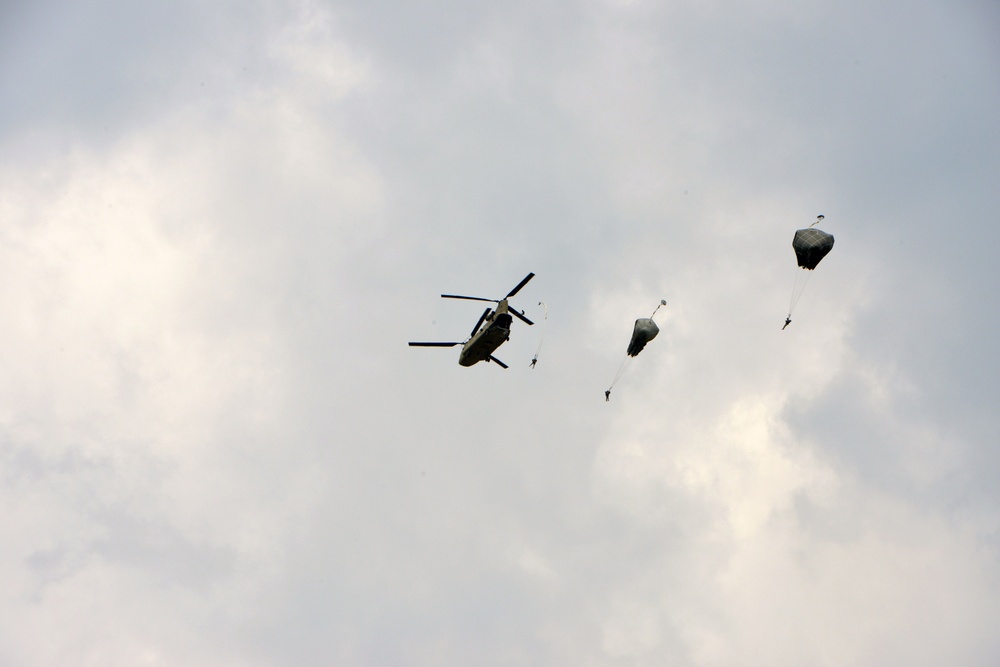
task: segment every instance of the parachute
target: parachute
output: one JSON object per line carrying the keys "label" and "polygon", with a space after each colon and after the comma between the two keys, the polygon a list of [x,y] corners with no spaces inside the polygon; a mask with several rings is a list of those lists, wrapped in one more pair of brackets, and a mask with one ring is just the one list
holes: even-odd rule
{"label": "parachute", "polygon": [[657,336],[659,329],[653,318],[660,307],[666,305],[666,301],[662,300],[649,318],[640,318],[635,321],[632,335],[624,358],[610,386],[605,392],[606,401],[610,401],[610,394],[611,390],[621,377],[633,359],[645,348],[646,344]]}
{"label": "parachute", "polygon": [[811,228],[801,229],[796,231],[792,244],[799,267],[809,270],[814,270],[821,260],[832,250],[834,243],[834,237],[823,230]]}
{"label": "parachute", "polygon": [[793,238],[792,246],[795,253],[798,267],[807,270],[805,274],[797,273],[793,286],[788,315],[782,328],[786,328],[791,322],[791,316],[805,288],[811,273],[825,256],[831,251],[834,245],[834,236],[814,227],[825,218],[820,214],[816,221],[807,228],[797,230]]}
{"label": "parachute", "polygon": [[640,318],[635,321],[633,332],[627,351],[628,356],[633,357],[637,356],[644,348],[647,343],[656,337],[659,332],[659,328],[651,318]]}

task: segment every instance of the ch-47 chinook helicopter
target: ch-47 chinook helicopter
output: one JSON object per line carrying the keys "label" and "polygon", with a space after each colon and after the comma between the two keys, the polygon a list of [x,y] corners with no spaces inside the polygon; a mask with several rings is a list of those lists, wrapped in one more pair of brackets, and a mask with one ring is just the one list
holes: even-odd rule
{"label": "ch-47 chinook helicopter", "polygon": [[469,339],[464,342],[409,342],[409,346],[428,347],[451,347],[463,345],[458,361],[461,366],[471,366],[481,361],[493,361],[503,368],[509,368],[506,364],[493,356],[493,352],[501,345],[509,339],[512,316],[517,317],[529,325],[534,325],[524,314],[508,306],[508,299],[516,294],[534,277],[535,273],[530,273],[501,300],[494,299],[446,294],[441,294],[442,298],[484,301],[496,303],[496,308],[487,307],[473,328]]}

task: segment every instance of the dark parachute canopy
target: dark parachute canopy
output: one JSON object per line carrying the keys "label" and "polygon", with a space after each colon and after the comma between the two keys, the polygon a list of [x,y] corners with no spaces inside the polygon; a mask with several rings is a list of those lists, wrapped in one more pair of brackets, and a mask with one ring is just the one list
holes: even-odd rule
{"label": "dark parachute canopy", "polygon": [[644,348],[647,343],[655,338],[659,331],[658,327],[652,318],[640,318],[635,321],[633,333],[627,351],[628,356],[633,357],[637,356]]}
{"label": "dark parachute canopy", "polygon": [[796,231],[792,243],[799,267],[810,270],[814,270],[821,260],[830,252],[834,245],[834,237],[822,230],[810,227]]}

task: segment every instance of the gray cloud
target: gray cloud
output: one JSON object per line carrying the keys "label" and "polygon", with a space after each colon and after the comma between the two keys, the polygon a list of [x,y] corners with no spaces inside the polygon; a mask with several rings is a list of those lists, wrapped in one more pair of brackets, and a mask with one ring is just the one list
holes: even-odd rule
{"label": "gray cloud", "polygon": [[[996,377],[992,195],[997,169],[995,11],[985,6],[719,5],[606,1],[485,7],[302,2],[294,6],[22,5],[4,10],[0,90],[13,101],[0,115],[0,309],[5,337],[0,409],[1,521],[11,546],[0,559],[0,661],[12,664],[636,664],[992,664],[996,659]],[[550,312],[539,366],[527,368],[542,331],[519,324],[497,355],[512,367],[458,367],[457,350],[409,349],[406,340],[461,340],[482,310],[479,304],[439,299],[441,292],[500,297],[530,270],[538,274],[513,301],[540,324],[544,300]],[[813,275],[789,329],[780,331],[795,273],[790,237],[822,213],[838,244]],[[603,402],[633,326],[664,298],[659,333]]]}

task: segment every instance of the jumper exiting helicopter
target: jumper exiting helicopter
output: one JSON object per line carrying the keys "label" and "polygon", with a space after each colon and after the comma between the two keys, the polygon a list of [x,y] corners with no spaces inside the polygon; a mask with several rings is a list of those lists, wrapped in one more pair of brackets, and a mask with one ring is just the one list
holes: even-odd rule
{"label": "jumper exiting helicopter", "polygon": [[493,361],[503,368],[509,368],[506,364],[493,356],[493,352],[501,345],[509,339],[512,316],[516,317],[529,325],[534,325],[524,314],[508,306],[508,299],[515,295],[534,277],[535,273],[530,273],[501,300],[494,299],[446,294],[442,294],[441,298],[446,298],[492,302],[497,304],[496,308],[487,307],[473,328],[469,339],[464,342],[409,342],[409,346],[426,347],[451,347],[463,345],[458,361],[461,366],[471,366],[481,361]]}

